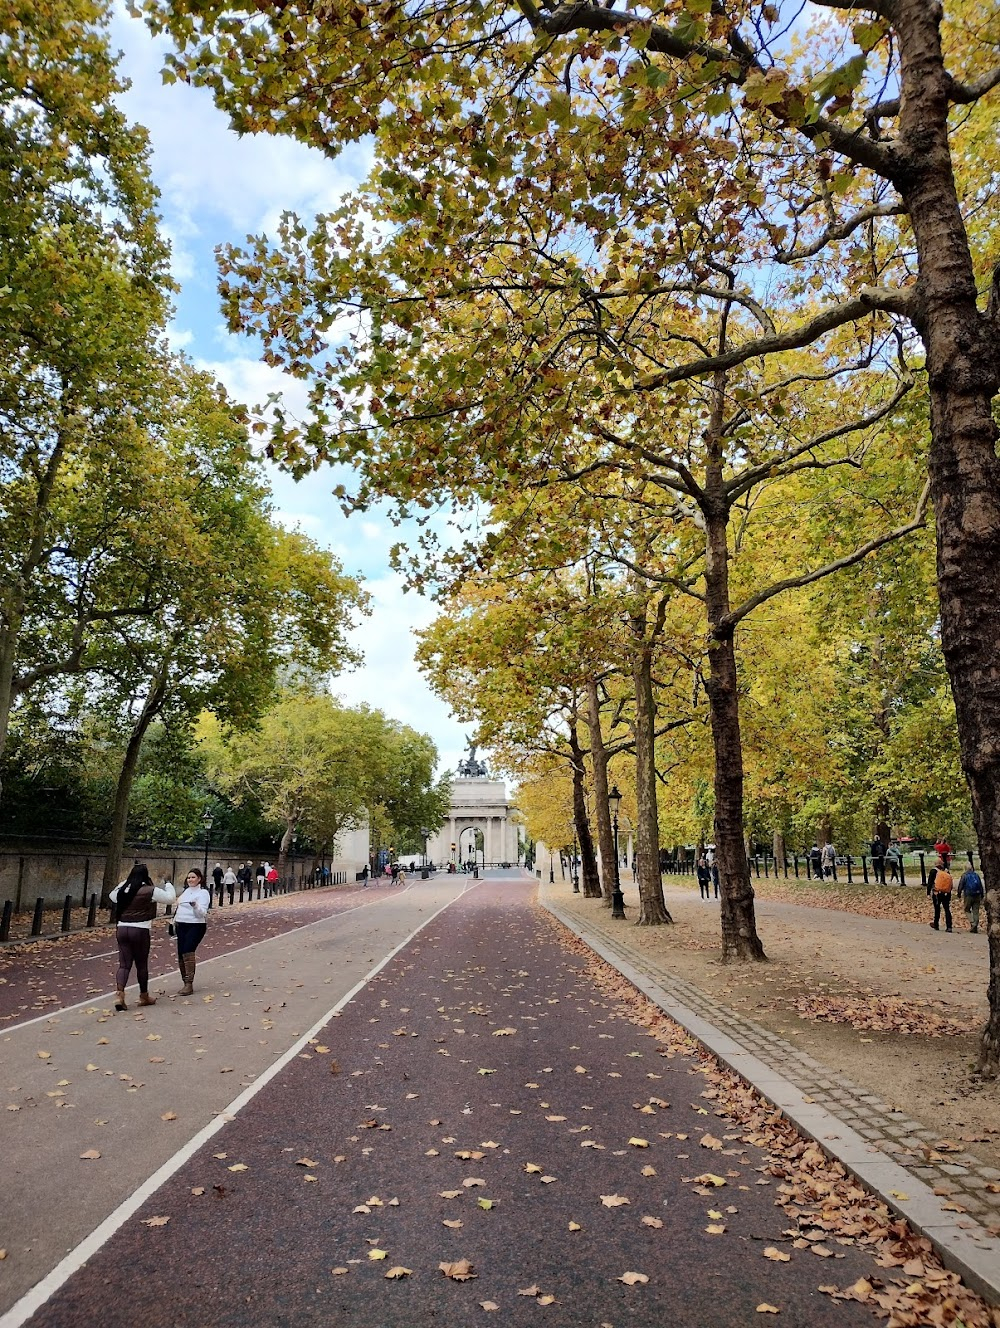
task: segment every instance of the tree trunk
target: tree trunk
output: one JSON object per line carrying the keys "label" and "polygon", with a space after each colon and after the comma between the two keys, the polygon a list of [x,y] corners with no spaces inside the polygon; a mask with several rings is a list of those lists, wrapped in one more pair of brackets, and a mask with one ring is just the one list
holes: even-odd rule
{"label": "tree trunk", "polygon": [[585,793],[585,769],[584,756],[579,741],[577,720],[574,713],[569,725],[569,740],[572,758],[574,821],[581,861],[583,896],[590,898],[601,898],[601,889],[592,834],[587,813]]}
{"label": "tree trunk", "polygon": [[109,838],[102,882],[101,907],[109,907],[109,894],[118,882],[126,834],[131,795],[143,742],[149,727],[162,705],[166,692],[166,672],[162,669],[154,680],[154,684],[131,731],[117,783]]}
{"label": "tree trunk", "polygon": [[774,829],[772,837],[772,855],[774,860],[775,870],[775,875],[778,876],[783,869],[785,860],[786,848],[785,840],[783,832],[779,829]]}
{"label": "tree trunk", "polygon": [[943,652],[955,699],[962,764],[969,785],[983,871],[990,966],[989,1015],[980,1050],[980,1069],[991,1077],[1000,1073],[1000,658],[994,646],[1000,638],[1000,474],[992,409],[1000,372],[1000,273],[994,271],[992,295],[985,315],[979,311],[973,265],[953,176],[948,130],[949,82],[940,46],[941,7],[922,0],[897,0],[896,21],[900,57],[901,103],[896,150],[903,166],[895,180],[908,208],[918,254],[916,325],[925,345],[931,412],[930,481],[936,517],[937,565]]}
{"label": "tree trunk", "polygon": [[290,818],[286,818],[286,827],[279,845],[278,858],[275,865],[278,873],[279,883],[284,883],[287,869],[291,843],[298,817],[298,813]]}
{"label": "tree trunk", "polygon": [[614,853],[612,824],[608,800],[608,758],[601,725],[601,711],[597,681],[589,678],[587,685],[588,719],[593,775],[596,820],[601,867],[601,881],[605,904],[610,907],[612,893],[614,889]]}
{"label": "tree trunk", "polygon": [[744,781],[738,687],[733,628],[721,625],[729,611],[727,527],[729,513],[720,505],[706,513],[706,606],[712,637],[710,648],[710,673],[707,684],[715,765],[715,828],[716,858],[719,866],[723,961],[766,959],[755,925],[754,896],[743,835]]}
{"label": "tree trunk", "polygon": [[639,925],[658,925],[673,922],[664,900],[659,861],[659,844],[655,765],[655,706],[653,697],[651,647],[646,639],[645,617],[635,617],[632,621],[636,644],[633,660],[633,679],[635,702],[636,791],[637,803],[636,848],[636,875],[640,905]]}

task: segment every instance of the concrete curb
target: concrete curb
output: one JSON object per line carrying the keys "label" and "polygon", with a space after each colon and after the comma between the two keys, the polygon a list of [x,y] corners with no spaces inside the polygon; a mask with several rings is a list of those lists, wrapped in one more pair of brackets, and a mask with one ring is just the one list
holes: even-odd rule
{"label": "concrete curb", "polygon": [[651,979],[602,943],[601,939],[540,893],[540,901],[549,912],[711,1052],[778,1109],[805,1135],[819,1146],[931,1242],[945,1266],[960,1275],[965,1283],[993,1305],[1000,1305],[1000,1243],[976,1223],[977,1231],[968,1230],[969,1216],[945,1210],[943,1201],[928,1185],[887,1156],[820,1103],[806,1101],[800,1089]]}

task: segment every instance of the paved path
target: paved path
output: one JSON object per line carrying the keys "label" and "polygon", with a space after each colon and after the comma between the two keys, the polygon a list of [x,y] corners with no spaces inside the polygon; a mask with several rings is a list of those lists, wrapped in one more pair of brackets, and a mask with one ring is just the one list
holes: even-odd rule
{"label": "paved path", "polygon": [[[663,964],[629,946],[629,924],[615,923],[606,910],[592,905],[584,911],[563,892],[543,886],[542,898],[553,913],[722,1060],[766,1095],[796,1125],[846,1165],[916,1228],[930,1237],[943,1257],[983,1294],[1000,1304],[1000,1243],[986,1228],[1000,1226],[1000,1172],[966,1152],[943,1152],[933,1147],[946,1131],[933,1132],[908,1117],[904,1111],[829,1070],[791,1042],[732,1010],[702,988],[671,974]],[[868,934],[881,926],[888,946],[901,927],[913,927],[915,944],[939,947],[954,940],[931,932],[928,937],[914,924],[894,924],[821,909],[798,910],[793,906],[760,900],[761,917],[787,916],[790,911],[815,913],[814,925],[841,934],[863,925]]]}
{"label": "paved path", "polygon": [[[46,1084],[71,1076],[74,1097],[92,1087],[95,1095],[74,1113],[73,1143],[53,1157],[54,1133],[70,1114],[53,1107],[36,1143],[75,1194],[105,1170],[140,1158],[148,1176],[174,1126],[159,1115],[168,1101],[185,1113],[201,1061],[249,1058],[279,999],[296,1004],[295,1027],[312,1024],[261,1089],[250,1088],[176,1156],[39,1290],[0,1319],[0,1327],[101,1328],[349,1324],[355,1328],[434,1323],[459,1328],[495,1311],[503,1324],[721,1328],[756,1322],[767,1304],[792,1328],[871,1328],[871,1312],[858,1303],[831,1301],[817,1286],[887,1277],[868,1251],[832,1240],[825,1263],[791,1239],[818,1219],[808,1203],[797,1221],[781,1208],[773,1163],[708,1093],[698,1050],[657,1041],[614,996],[603,995],[581,954],[533,902],[534,882],[490,879],[469,886],[445,879],[418,886],[388,906],[395,921],[409,901],[425,908],[429,923],[360,989],[344,991],[326,1016],[316,983],[346,984],[343,923],[310,930],[316,954],[295,956],[288,938],[270,940],[222,968],[212,1008],[182,1002],[104,1025],[115,1051],[94,1050],[97,1025],[82,1026],[78,1048],[65,1041],[44,1065],[22,1043],[18,1073]],[[142,1076],[153,1044],[166,1056],[151,1082],[139,1133],[121,1147],[86,1120],[135,1087],[117,1079],[119,1065]],[[9,1265],[45,1235],[41,1209],[10,1246]],[[77,1160],[85,1139],[101,1146],[101,1160]],[[91,1055],[102,1059],[95,1073],[81,1065]],[[122,1177],[125,1195],[136,1187],[135,1175]],[[249,1013],[232,1018],[235,999]],[[209,1094],[194,1113],[204,1120]]]}
{"label": "paved path", "polygon": [[[327,894],[329,917],[199,963],[194,997],[160,996],[156,1006],[116,1015],[110,1002],[96,1001],[0,1032],[0,1108],[4,1145],[3,1201],[0,1205],[0,1244],[8,1256],[0,1262],[0,1312],[13,1303],[205,1128],[217,1125],[239,1095],[267,1076],[302,1036],[399,944],[465,887],[461,878],[443,876],[417,889],[386,895],[371,891],[350,911],[339,910],[337,898]],[[172,974],[165,989],[176,993],[179,980]],[[310,892],[310,909],[318,902],[319,892]]]}
{"label": "paved path", "polygon": [[[113,996],[117,952],[113,925],[0,949],[0,1031],[87,1001]],[[403,889],[389,881],[377,881],[366,887],[331,887],[211,909],[208,930],[198,952],[199,963],[301,927],[337,913],[345,913]],[[155,928],[149,969],[156,985],[172,981],[176,972],[175,943],[168,937],[162,916]]]}

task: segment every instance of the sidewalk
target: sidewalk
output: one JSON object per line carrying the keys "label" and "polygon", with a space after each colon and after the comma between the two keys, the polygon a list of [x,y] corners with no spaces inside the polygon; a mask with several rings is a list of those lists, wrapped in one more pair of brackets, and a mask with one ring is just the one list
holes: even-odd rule
{"label": "sidewalk", "polygon": [[[933,1243],[944,1263],[962,1276],[967,1284],[993,1303],[1000,1304],[1000,1171],[942,1137],[948,1129],[934,1131],[800,1049],[786,1038],[735,1011],[703,987],[672,974],[664,957],[637,943],[638,931],[631,922],[613,921],[601,902],[573,895],[567,883],[541,884],[540,900],[560,921],[775,1106],[804,1134],[812,1138]],[[673,895],[667,902],[672,911],[688,902]]]}

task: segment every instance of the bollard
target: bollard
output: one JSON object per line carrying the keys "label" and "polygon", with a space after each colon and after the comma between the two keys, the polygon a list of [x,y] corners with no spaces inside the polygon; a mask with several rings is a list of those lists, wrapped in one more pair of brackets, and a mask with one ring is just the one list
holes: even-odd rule
{"label": "bollard", "polygon": [[783,854],[783,869],[784,879],[788,880],[788,861],[787,854]]}
{"label": "bollard", "polygon": [[903,855],[900,853],[899,866],[899,873],[900,879],[899,883],[902,887],[906,885],[905,872],[905,865]]}
{"label": "bollard", "polygon": [[87,928],[93,928],[96,924],[96,918],[98,902],[98,896],[95,891],[90,897],[87,921]]}
{"label": "bollard", "polygon": [[868,867],[867,858],[863,853],[862,855],[862,860],[863,878],[865,885],[869,883]]}
{"label": "bollard", "polygon": [[2,916],[0,916],[0,943],[9,940],[10,927],[13,910],[13,902],[10,900],[6,900],[3,905]]}
{"label": "bollard", "polygon": [[81,899],[81,907],[86,906],[88,895],[89,883],[90,860],[88,856],[85,861],[83,885]]}
{"label": "bollard", "polygon": [[34,909],[31,931],[31,936],[34,937],[41,934],[42,922],[43,918],[44,902],[43,898],[39,897],[36,901]]}
{"label": "bollard", "polygon": [[73,900],[72,895],[66,894],[64,901],[60,929],[63,932],[68,932],[71,928]]}
{"label": "bollard", "polygon": [[793,863],[794,873],[795,879],[799,879],[799,865],[798,854],[794,852],[793,857]]}
{"label": "bollard", "polygon": [[923,852],[918,852],[917,856],[919,858],[921,878],[921,883],[926,889],[927,879],[925,865],[925,858]]}
{"label": "bollard", "polygon": [[765,878],[769,878],[769,861],[768,854],[765,852],[763,860],[764,862],[764,872]]}
{"label": "bollard", "polygon": [[812,860],[810,856],[806,855],[805,859],[806,875],[807,880],[812,880]]}

